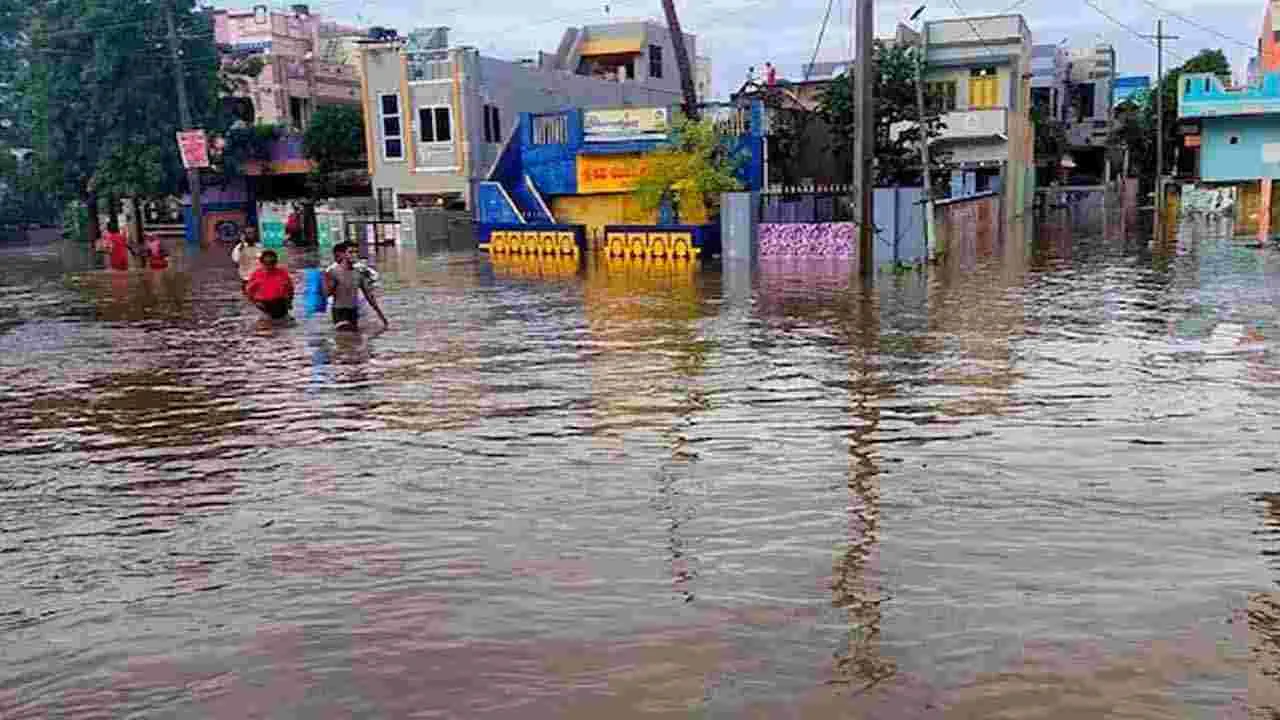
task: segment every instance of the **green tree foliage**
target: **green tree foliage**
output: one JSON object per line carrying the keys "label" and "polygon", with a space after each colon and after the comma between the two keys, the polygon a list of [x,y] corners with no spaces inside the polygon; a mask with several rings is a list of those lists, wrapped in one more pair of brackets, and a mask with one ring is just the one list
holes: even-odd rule
{"label": "green tree foliage", "polygon": [[637,183],[635,194],[643,207],[650,210],[658,209],[667,202],[671,203],[675,222],[680,223],[680,205],[683,198],[697,198],[711,215],[718,206],[719,194],[741,189],[742,185],[735,174],[742,163],[742,158],[732,152],[732,139],[725,136],[711,119],[695,121],[680,117],[673,128],[671,143],[648,156],[646,173]]}
{"label": "green tree foliage", "polygon": [[362,113],[358,107],[341,105],[324,105],[316,109],[306,130],[304,138],[304,146],[307,157],[315,163],[317,173],[331,173],[360,162],[364,156],[364,130]]}
{"label": "green tree foliage", "polygon": [[[34,4],[26,19],[29,65],[21,89],[32,104],[32,145],[36,152],[36,174],[44,190],[61,199],[82,198],[93,207],[98,191],[116,192],[126,186],[146,195],[177,191],[184,173],[174,137],[180,122],[164,12],[167,0],[61,0]],[[181,66],[195,125],[220,130],[225,118],[218,96],[219,66],[210,14],[195,11],[192,0],[177,0],[175,18],[180,40]],[[145,154],[145,161],[126,159],[147,147],[160,149],[156,154]],[[91,227],[97,220],[91,212]]]}
{"label": "green tree foliage", "polygon": [[1060,121],[1045,117],[1044,108],[1037,105],[1031,109],[1031,118],[1034,124],[1034,155],[1037,160],[1047,162],[1052,168],[1057,168],[1069,149],[1069,141],[1065,124]]}
{"label": "green tree foliage", "polygon": [[1156,170],[1157,105],[1156,92],[1163,93],[1164,142],[1165,171],[1169,171],[1176,159],[1180,144],[1178,130],[1178,90],[1183,74],[1210,73],[1220,76],[1229,76],[1231,72],[1230,64],[1222,50],[1205,49],[1189,59],[1182,65],[1167,72],[1157,86],[1145,92],[1135,94],[1117,108],[1115,125],[1112,136],[1112,145],[1129,148],[1131,168],[1143,182],[1147,190],[1153,189]]}
{"label": "green tree foliage", "polygon": [[[873,60],[876,134],[874,170],[877,184],[885,185],[919,184],[922,172],[920,153],[920,127],[916,89],[918,48],[875,41]],[[832,150],[840,159],[841,166],[851,168],[851,152],[855,131],[855,117],[850,78],[842,74],[830,83],[821,98],[818,111],[831,128],[834,144]],[[937,138],[945,125],[936,114],[926,114],[924,125],[929,138]],[[933,166],[940,169],[946,160],[940,152],[930,155]]]}
{"label": "green tree foliage", "polygon": [[769,114],[770,123],[768,136],[771,182],[776,181],[784,185],[796,185],[806,173],[806,160],[813,145],[817,142],[814,132],[819,119],[817,113],[807,108],[784,86],[760,86],[760,98]]}

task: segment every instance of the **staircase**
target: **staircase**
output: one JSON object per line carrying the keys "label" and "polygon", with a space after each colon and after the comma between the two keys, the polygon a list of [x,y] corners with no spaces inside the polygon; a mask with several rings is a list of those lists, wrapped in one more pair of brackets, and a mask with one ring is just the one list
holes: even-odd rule
{"label": "staircase", "polygon": [[541,195],[530,177],[525,175],[522,182],[516,183],[514,187],[507,187],[508,192],[527,224],[554,224],[554,218]]}

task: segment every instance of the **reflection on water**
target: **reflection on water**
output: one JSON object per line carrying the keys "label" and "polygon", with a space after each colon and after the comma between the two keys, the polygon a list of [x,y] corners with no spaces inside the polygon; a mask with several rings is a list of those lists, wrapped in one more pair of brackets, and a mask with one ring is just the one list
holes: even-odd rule
{"label": "reflection on water", "polygon": [[[322,314],[261,333],[239,297],[235,269],[219,252],[180,254],[168,272],[108,272],[84,249],[58,244],[0,251],[0,521],[0,717],[634,717],[885,718],[1272,717],[1276,712],[1276,483],[1280,475],[1280,254],[1200,231],[1152,245],[1121,234],[1089,237],[1059,222],[1028,242],[1016,231],[963,238],[939,267],[866,281],[840,262],[767,261],[754,265],[376,251],[392,327],[380,335],[334,336]],[[285,261],[296,271],[325,262],[316,253],[290,252]]]}

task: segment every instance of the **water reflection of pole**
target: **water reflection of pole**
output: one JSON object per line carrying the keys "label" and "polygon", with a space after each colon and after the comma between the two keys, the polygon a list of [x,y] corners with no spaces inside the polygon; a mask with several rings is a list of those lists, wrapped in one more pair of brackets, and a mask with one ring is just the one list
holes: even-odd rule
{"label": "water reflection of pole", "polygon": [[[1248,686],[1248,717],[1280,717],[1280,653],[1280,594],[1273,592],[1250,593],[1248,600],[1248,639],[1251,658]],[[1270,557],[1275,552],[1274,543],[1280,532],[1280,494],[1266,493],[1256,498],[1264,505],[1263,530],[1260,534],[1265,537],[1263,554]]]}
{"label": "water reflection of pole", "polygon": [[845,609],[848,615],[849,633],[847,648],[836,658],[834,675],[838,682],[866,689],[893,675],[895,671],[894,663],[880,654],[882,600],[875,564],[878,553],[880,525],[880,492],[873,437],[880,425],[880,412],[876,402],[880,394],[871,360],[876,355],[879,341],[879,314],[871,279],[865,278],[854,327],[849,328],[848,347],[857,354],[850,362],[852,414],[863,422],[849,434],[850,471],[848,479],[850,528],[849,546],[833,567],[833,606]]}

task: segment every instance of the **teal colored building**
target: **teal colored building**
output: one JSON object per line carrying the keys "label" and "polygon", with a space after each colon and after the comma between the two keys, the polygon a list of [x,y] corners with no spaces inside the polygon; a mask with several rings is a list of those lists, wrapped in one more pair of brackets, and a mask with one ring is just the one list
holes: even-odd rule
{"label": "teal colored building", "polygon": [[1199,176],[1202,181],[1215,183],[1269,180],[1280,177],[1280,73],[1266,74],[1256,86],[1229,90],[1219,78],[1211,74],[1195,74],[1182,76],[1179,89],[1179,117],[1182,121],[1199,123]]}

